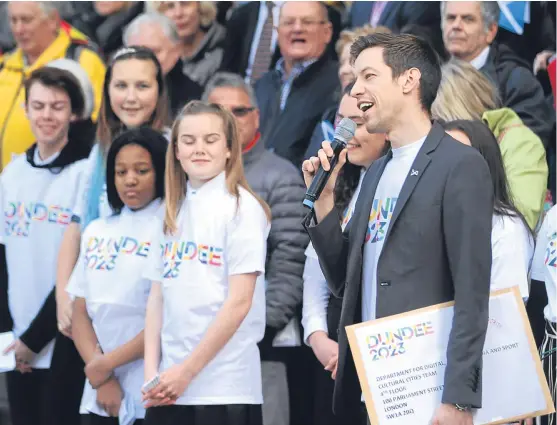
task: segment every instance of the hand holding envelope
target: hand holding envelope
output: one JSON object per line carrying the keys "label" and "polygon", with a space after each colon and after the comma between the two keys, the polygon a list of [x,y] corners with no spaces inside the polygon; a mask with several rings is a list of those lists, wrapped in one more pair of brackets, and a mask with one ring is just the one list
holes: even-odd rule
{"label": "hand holding envelope", "polygon": [[3,354],[7,355],[13,352],[14,354],[16,364],[16,368],[19,372],[24,373],[28,373],[32,372],[31,363],[35,357],[35,353],[28,348],[26,344],[21,341],[20,339],[16,339],[9,345],[4,349]]}

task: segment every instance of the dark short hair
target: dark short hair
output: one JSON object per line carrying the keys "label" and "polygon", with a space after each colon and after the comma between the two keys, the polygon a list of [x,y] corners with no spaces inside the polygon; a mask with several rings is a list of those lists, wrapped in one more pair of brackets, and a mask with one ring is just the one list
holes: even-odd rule
{"label": "dark short hair", "polygon": [[411,23],[406,25],[400,30],[400,34],[408,34],[416,36],[421,38],[428,42],[438,55],[442,64],[450,59],[450,56],[445,47],[443,41],[441,32],[435,27],[431,27],[420,25],[413,23]]}
{"label": "dark short hair", "polygon": [[355,84],[355,81],[351,81],[344,89],[343,92],[343,96],[348,95],[350,96],[351,94],[351,92]]}
{"label": "dark short hair", "polygon": [[115,168],[116,156],[123,147],[133,144],[143,147],[150,153],[153,166],[155,173],[155,198],[164,198],[164,182],[165,160],[166,152],[168,145],[168,141],[160,132],[148,127],[140,127],[123,132],[117,137],[111,145],[107,155],[106,176],[107,193],[108,201],[113,211],[118,214],[125,205],[118,194],[115,183]]}
{"label": "dark short hair", "polygon": [[420,99],[423,109],[430,114],[432,105],[435,99],[441,79],[441,68],[439,56],[427,41],[421,38],[407,34],[375,33],[357,38],[352,45],[350,51],[352,65],[363,50],[375,47],[383,47],[383,59],[385,63],[392,71],[393,78],[397,78],[410,68],[417,68],[421,71],[420,86]]}
{"label": "dark short hair", "polygon": [[82,116],[85,106],[85,101],[80,84],[76,78],[68,71],[52,67],[42,67],[32,72],[30,76],[24,81],[25,97],[25,104],[27,105],[31,87],[37,82],[47,87],[64,91],[69,96],[72,113],[78,116]]}

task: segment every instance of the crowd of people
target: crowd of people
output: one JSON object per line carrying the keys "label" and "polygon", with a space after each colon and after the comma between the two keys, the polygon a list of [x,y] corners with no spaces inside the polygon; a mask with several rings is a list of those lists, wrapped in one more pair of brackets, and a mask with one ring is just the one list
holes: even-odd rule
{"label": "crowd of people", "polygon": [[[0,332],[13,332],[14,342],[1,350],[16,357],[16,369],[6,373],[11,425],[143,424],[314,425],[365,424],[368,419],[346,339],[345,326],[453,299],[465,290],[482,296],[474,322],[456,322],[470,338],[452,342],[455,348],[480,343],[489,290],[518,286],[554,399],[557,395],[557,271],[555,185],[555,2],[526,2],[527,19],[518,33],[499,27],[504,2],[186,2],[35,2],[2,2],[0,40],[0,204],[4,217],[0,239]],[[312,216],[302,203],[315,167],[324,161],[337,124],[345,117],[355,122],[357,129]],[[460,371],[442,402],[459,412],[481,407],[481,393],[462,388],[468,376]],[[352,217],[365,228],[361,253],[343,251],[342,231],[355,232]],[[413,191],[404,188],[410,168],[421,176]],[[440,425],[471,422],[451,422],[450,412],[437,418]],[[555,414],[536,419],[543,424],[555,424]],[[422,289],[403,293],[410,280]],[[447,260],[448,264],[429,266],[431,258]],[[380,205],[367,200],[373,190]]]}

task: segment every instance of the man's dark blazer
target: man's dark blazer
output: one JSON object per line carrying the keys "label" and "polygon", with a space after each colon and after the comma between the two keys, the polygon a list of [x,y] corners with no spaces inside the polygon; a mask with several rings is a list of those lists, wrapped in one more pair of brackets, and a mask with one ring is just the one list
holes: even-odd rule
{"label": "man's dark blazer", "polygon": [[[394,32],[399,32],[406,24],[415,24],[427,27],[433,26],[439,29],[440,21],[440,1],[424,2],[389,1],[383,11],[378,22],[378,26],[384,26],[390,29]],[[370,23],[374,2],[372,1],[358,1],[352,3],[350,14],[350,24],[352,28],[360,27]]]}
{"label": "man's dark blazer", "polygon": [[[223,60],[221,66],[222,70],[239,74],[244,78],[248,64],[252,43],[258,20],[260,7],[264,7],[264,4],[258,1],[251,1],[239,7],[233,11],[226,24],[227,34],[225,45]],[[280,56],[278,46],[273,55],[270,67],[272,70]]]}
{"label": "man's dark blazer", "polygon": [[260,114],[260,129],[267,148],[271,149],[278,155],[289,160],[300,170],[303,159],[311,139],[315,127],[320,121],[325,110],[336,103],[340,84],[338,77],[338,63],[333,60],[325,53],[322,57],[308,67],[294,80],[284,109],[280,110],[280,99],[282,91],[283,81],[281,75],[277,69],[266,73],[255,83],[255,91]]}
{"label": "man's dark blazer", "polygon": [[[488,303],[491,267],[491,233],[493,209],[493,190],[488,166],[478,151],[455,140],[446,133],[439,124],[434,123],[407,176],[398,198],[384,242],[377,269],[377,286],[376,317],[381,318],[449,301],[455,300],[455,311],[447,353],[447,362],[442,399],[444,403],[468,404],[477,408],[481,407],[481,382],[482,352],[488,321]],[[336,209],[316,225],[306,220],[306,226],[330,289],[335,296],[344,297],[339,330],[339,359],[333,403],[336,412],[352,408],[361,400],[345,395],[354,393],[354,386],[358,385],[356,372],[348,344],[345,327],[361,321],[361,294],[364,239],[377,186],[386,165],[392,156],[391,151],[371,166],[365,176],[353,216],[343,234]]]}
{"label": "man's dark blazer", "polygon": [[[244,77],[248,66],[250,53],[254,35],[257,25],[260,7],[264,7],[264,3],[259,1],[250,1],[234,10],[231,15],[226,24],[227,34],[225,45],[224,54],[220,70],[236,73]],[[334,48],[342,27],[342,18],[340,12],[335,8],[327,5],[328,13],[333,29],[333,34],[332,39],[327,48],[328,53],[336,60],[336,52]],[[279,48],[277,44],[269,69],[273,69],[277,61],[281,56]]]}

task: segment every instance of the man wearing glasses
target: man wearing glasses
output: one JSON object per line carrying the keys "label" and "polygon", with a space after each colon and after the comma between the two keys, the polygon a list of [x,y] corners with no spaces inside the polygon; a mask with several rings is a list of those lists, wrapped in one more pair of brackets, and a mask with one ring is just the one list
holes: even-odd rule
{"label": "man wearing glasses", "polygon": [[290,161],[299,168],[311,137],[312,132],[325,110],[334,103],[336,94],[340,87],[337,74],[338,66],[328,53],[327,48],[332,36],[332,26],[329,20],[326,6],[320,2],[285,2],[281,9],[277,30],[278,44],[282,57],[277,63],[274,70],[267,72],[255,85],[257,99],[260,106],[260,127],[266,147]]}
{"label": "man wearing glasses", "polygon": [[243,149],[243,163],[248,183],[271,208],[272,219],[267,248],[266,281],[266,328],[265,335],[259,346],[261,352],[264,402],[263,409],[264,425],[280,425],[310,423],[307,418],[309,403],[303,400],[311,396],[309,368],[304,359],[311,359],[309,348],[301,346],[300,329],[300,314],[303,292],[303,272],[305,260],[305,250],[309,241],[302,224],[305,211],[302,202],[305,194],[304,183],[297,169],[288,161],[265,149],[264,139],[259,132],[260,116],[253,90],[240,75],[228,73],[216,73],[207,84],[203,100],[222,105],[234,115]]}

